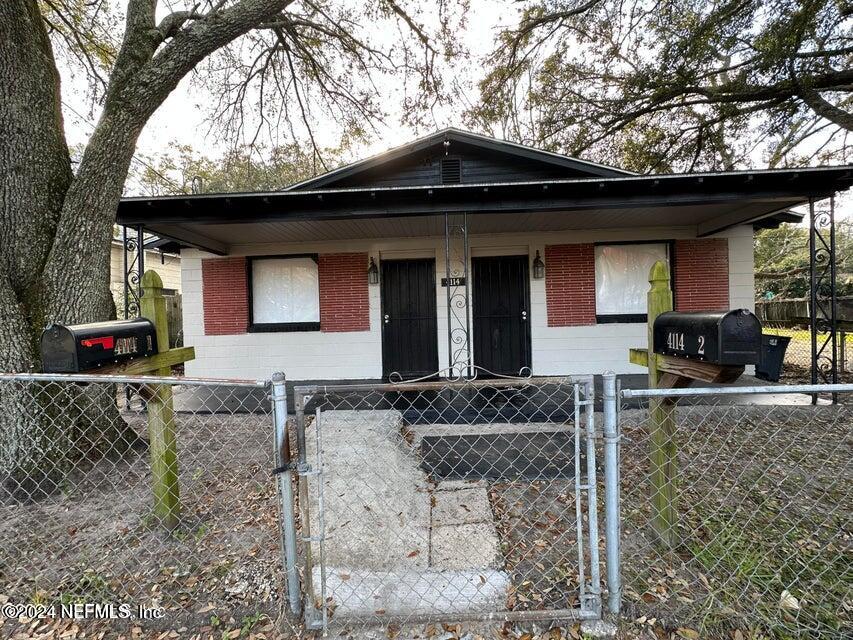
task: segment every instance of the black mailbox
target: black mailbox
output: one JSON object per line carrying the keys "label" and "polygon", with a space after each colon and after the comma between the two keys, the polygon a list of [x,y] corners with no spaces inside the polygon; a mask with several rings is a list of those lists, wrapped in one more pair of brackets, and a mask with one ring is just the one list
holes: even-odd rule
{"label": "black mailbox", "polygon": [[721,365],[739,366],[759,363],[761,353],[762,337],[761,323],[755,315],[746,309],[741,309],[722,312],[664,312],[655,319],[653,331],[654,353],[700,360]]}
{"label": "black mailbox", "polygon": [[43,332],[41,338],[41,351],[44,373],[76,373],[152,355],[158,353],[155,328],[152,322],[144,318],[64,326],[60,324],[51,324]]}

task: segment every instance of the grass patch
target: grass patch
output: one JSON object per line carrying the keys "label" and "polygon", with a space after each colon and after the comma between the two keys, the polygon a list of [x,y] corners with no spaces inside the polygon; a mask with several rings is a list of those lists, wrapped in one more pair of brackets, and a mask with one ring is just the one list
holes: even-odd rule
{"label": "grass patch", "polygon": [[[767,633],[779,639],[803,637],[804,630],[808,630],[808,637],[837,637],[845,623],[843,611],[853,582],[851,562],[840,549],[834,549],[813,538],[813,532],[797,526],[776,514],[760,514],[762,522],[753,522],[748,528],[738,525],[738,518],[718,513],[702,522],[700,534],[687,542],[688,550],[708,577],[711,594],[722,606],[721,611],[741,611],[747,614],[750,622],[762,624]],[[721,622],[709,616],[704,623],[714,627]]]}
{"label": "grass patch", "polygon": [[[801,344],[807,346],[811,345],[811,337],[809,329],[777,328],[771,326],[765,327],[764,332],[771,335],[777,335],[791,337],[791,343],[788,347]],[[846,348],[853,348],[853,333],[845,333]],[[840,332],[838,345],[840,346]]]}
{"label": "grass patch", "polygon": [[70,579],[59,593],[59,604],[109,603],[117,602],[117,598],[107,579],[93,570],[86,569],[79,577]]}
{"label": "grass patch", "polygon": [[623,506],[623,561],[626,609],[634,619],[655,619],[671,632],[681,625],[701,630],[702,638],[761,638],[768,639],[853,637],[851,594],[853,590],[853,557],[850,546],[849,462],[851,458],[851,417],[845,405],[815,407],[759,406],[703,406],[678,408],[678,545],[673,551],[656,542],[651,521],[647,424],[636,427],[624,419],[625,441],[622,466]]}

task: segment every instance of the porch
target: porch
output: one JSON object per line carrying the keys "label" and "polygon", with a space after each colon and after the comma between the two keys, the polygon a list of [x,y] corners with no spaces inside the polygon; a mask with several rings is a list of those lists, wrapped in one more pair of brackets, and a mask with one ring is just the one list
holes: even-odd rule
{"label": "porch", "polygon": [[[853,183],[848,167],[650,176],[641,176],[579,160],[451,131],[278,192],[123,199],[117,221],[172,240],[182,251],[186,343],[196,346],[197,358],[187,369],[191,375],[261,378],[282,367],[295,380],[370,380],[469,375],[476,366],[482,375],[565,375],[612,370],[622,375],[643,373],[626,359],[627,348],[645,346],[645,278],[651,260],[669,261],[677,310],[754,308],[752,244],[754,229],[803,219],[789,208],[828,198]],[[284,294],[278,289],[300,277],[298,294]]]}

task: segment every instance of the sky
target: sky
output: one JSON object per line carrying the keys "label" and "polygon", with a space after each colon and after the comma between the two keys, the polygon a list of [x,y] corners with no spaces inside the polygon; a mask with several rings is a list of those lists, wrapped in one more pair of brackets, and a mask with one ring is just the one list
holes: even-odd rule
{"label": "sky", "polygon": [[[210,157],[217,157],[225,151],[225,144],[219,136],[208,134],[208,126],[205,121],[210,96],[188,76],[168,98],[147,124],[138,142],[137,148],[139,157],[150,156],[163,151],[171,141],[188,145]],[[482,55],[491,48],[495,35],[501,26],[515,23],[515,17],[518,5],[511,0],[473,0],[468,15],[467,27],[461,34],[463,45],[476,56]],[[84,144],[92,130],[95,118],[89,115],[90,107],[83,92],[66,86],[63,91],[66,131],[70,144]],[[357,150],[358,158],[366,157],[405,143],[428,132],[416,132],[412,128],[399,123],[399,110],[391,109],[386,123],[372,140]],[[479,78],[480,65],[476,63],[465,67],[455,80],[466,90],[466,97],[450,107],[438,109],[434,125],[436,129],[452,126],[462,127],[460,113],[477,99],[475,84]],[[320,146],[338,146],[339,133],[334,126],[325,127],[319,126],[314,132]],[[263,132],[260,143],[276,143]],[[379,85],[383,92],[393,93],[395,88]],[[386,105],[393,105],[395,100],[387,100]]]}
{"label": "sky", "polygon": [[[205,120],[211,100],[210,94],[190,77],[186,77],[150,120],[141,134],[137,147],[137,164],[144,162],[144,158],[158,155],[166,150],[171,143],[186,144],[209,157],[218,158],[226,149],[227,144],[222,137],[209,131],[209,125]],[[503,27],[516,23],[519,4],[511,0],[471,0],[466,28],[459,33],[463,45],[472,55],[470,63],[457,70],[454,79],[462,88],[463,97],[451,106],[439,108],[434,115],[433,130],[453,125],[462,128],[461,113],[477,99],[476,83],[481,75],[481,58],[493,47],[496,33]],[[79,81],[63,69],[63,96],[66,133],[70,144],[86,144],[98,112],[86,98],[86,93]],[[351,161],[364,158],[405,143],[430,132],[426,130],[417,131],[399,122],[399,111],[392,106],[399,102],[397,86],[379,86],[380,90],[388,94],[389,117],[369,142],[353,149]],[[340,133],[335,126],[318,126],[314,132],[320,146],[338,146]],[[839,217],[853,217],[853,197],[848,193],[837,198],[836,212]],[[258,141],[269,146],[278,142],[264,131]],[[371,35],[379,41],[395,36],[378,32]],[[132,193],[137,190],[129,183],[125,191]],[[761,162],[758,157],[755,166],[760,168]]]}

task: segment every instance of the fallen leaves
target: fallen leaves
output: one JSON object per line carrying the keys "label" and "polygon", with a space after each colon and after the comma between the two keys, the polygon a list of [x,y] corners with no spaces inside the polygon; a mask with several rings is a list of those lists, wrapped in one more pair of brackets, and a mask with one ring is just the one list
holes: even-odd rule
{"label": "fallen leaves", "polygon": [[800,601],[787,590],[783,590],[780,596],[779,605],[781,609],[791,611],[796,611],[800,610]]}

